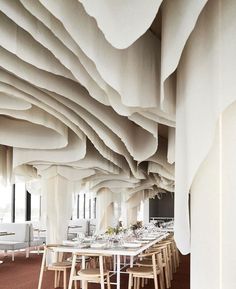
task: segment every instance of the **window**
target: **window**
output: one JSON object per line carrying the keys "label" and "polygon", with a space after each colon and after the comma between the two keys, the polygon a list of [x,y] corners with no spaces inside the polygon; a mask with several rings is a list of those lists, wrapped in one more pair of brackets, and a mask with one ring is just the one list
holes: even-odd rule
{"label": "window", "polygon": [[8,223],[11,222],[11,218],[12,200],[12,186],[10,185],[5,187],[0,185],[0,222],[4,223]]}
{"label": "window", "polygon": [[93,218],[96,219],[96,202],[97,200],[95,196],[93,199]]}
{"label": "window", "polygon": [[77,194],[75,194],[72,198],[72,209],[73,207],[72,215],[72,219],[78,219],[76,218],[85,219],[91,219],[96,218],[96,198],[95,198],[93,193],[91,192],[81,192]]}
{"label": "window", "polygon": [[72,195],[72,219],[76,219],[79,218],[78,210],[79,204],[79,197],[80,197],[79,195],[75,193],[75,194]]}
{"label": "window", "polygon": [[38,222],[40,218],[40,207],[41,199],[40,195],[37,195],[31,194],[31,221],[36,222]]}
{"label": "window", "polygon": [[142,221],[143,223],[144,219],[144,203],[145,202],[141,201],[138,211],[137,216],[137,221]]}
{"label": "window", "polygon": [[15,186],[15,222],[24,222],[26,219],[26,194],[25,183],[16,183]]}

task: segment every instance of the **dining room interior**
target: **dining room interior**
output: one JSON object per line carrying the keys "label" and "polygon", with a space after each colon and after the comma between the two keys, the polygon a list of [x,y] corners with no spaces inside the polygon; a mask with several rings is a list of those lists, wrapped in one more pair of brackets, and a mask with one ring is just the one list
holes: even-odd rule
{"label": "dining room interior", "polygon": [[236,188],[235,174],[236,170],[236,56],[236,1],[232,0],[112,0],[0,0],[0,289],[99,289],[235,289],[236,235],[234,231]]}

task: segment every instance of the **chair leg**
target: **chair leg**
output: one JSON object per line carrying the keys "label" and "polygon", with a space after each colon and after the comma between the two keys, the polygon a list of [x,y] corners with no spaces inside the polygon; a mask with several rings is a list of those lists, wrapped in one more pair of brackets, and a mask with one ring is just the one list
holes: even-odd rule
{"label": "chair leg", "polygon": [[110,280],[109,274],[108,272],[107,279],[107,289],[111,289]]}
{"label": "chair leg", "polygon": [[54,288],[58,287],[57,286],[57,275],[58,271],[55,270],[54,275]]}
{"label": "chair leg", "polygon": [[38,289],[41,289],[42,285],[42,281],[45,264],[46,258],[46,251],[44,250],[42,261],[40,272],[39,278]]}
{"label": "chair leg", "polygon": [[137,280],[136,289],[140,289],[140,278],[137,278]]}
{"label": "chair leg", "polygon": [[179,261],[179,252],[177,246],[176,249],[176,254],[177,264],[179,268],[180,259]]}
{"label": "chair leg", "polygon": [[26,250],[26,258],[29,258],[29,254],[30,250],[28,247]]}
{"label": "chair leg", "polygon": [[61,271],[58,271],[57,278],[57,287],[59,287],[60,283],[60,279]]}
{"label": "chair leg", "polygon": [[[76,275],[75,271],[76,261],[76,255],[73,255],[72,262],[70,277],[69,282],[68,289],[72,289],[73,279],[74,275]],[[76,283],[75,287],[77,288],[77,282],[75,279],[75,285]]]}
{"label": "chair leg", "polygon": [[154,288],[157,289],[158,289],[158,281],[156,273],[154,276]]}
{"label": "chair leg", "polygon": [[67,273],[66,275],[67,272],[65,268],[63,271],[64,275],[63,273],[63,282],[64,286],[63,284],[63,289],[66,289],[67,287]]}
{"label": "chair leg", "polygon": [[163,270],[162,271],[159,276],[160,286],[161,289],[165,289],[164,277]]}
{"label": "chair leg", "polygon": [[104,278],[104,272],[103,261],[103,257],[101,256],[99,256],[99,263],[100,273],[100,277],[101,289],[105,289]]}
{"label": "chair leg", "polygon": [[141,283],[141,287],[143,288],[145,284],[144,285],[145,279],[146,278],[142,278]]}
{"label": "chair leg", "polygon": [[14,251],[12,251],[12,261],[14,261]]}
{"label": "chair leg", "polygon": [[132,282],[133,276],[130,272],[129,274],[129,278],[128,285],[128,289],[131,289],[132,287]]}
{"label": "chair leg", "polygon": [[171,287],[169,273],[168,272],[168,268],[167,263],[164,269],[165,278],[166,286],[167,289]]}
{"label": "chair leg", "polygon": [[160,280],[160,288],[163,289],[165,288],[164,273],[162,262],[162,256],[158,254],[157,259],[158,257],[158,262],[160,269],[159,282]]}

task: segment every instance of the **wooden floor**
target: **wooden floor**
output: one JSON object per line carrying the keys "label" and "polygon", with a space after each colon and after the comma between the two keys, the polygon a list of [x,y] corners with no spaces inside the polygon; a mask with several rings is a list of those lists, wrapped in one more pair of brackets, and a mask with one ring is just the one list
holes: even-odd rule
{"label": "wooden floor", "polygon": [[[30,258],[26,259],[25,254],[21,253],[16,253],[14,262],[11,261],[10,255],[5,257],[0,253],[0,260],[4,261],[0,266],[0,289],[37,289],[38,279],[42,255],[38,256],[37,254],[30,254]],[[190,289],[190,256],[189,255],[185,256],[181,256],[181,263],[177,273],[174,274],[174,279],[172,283],[171,289]],[[44,274],[43,285],[43,289],[53,289],[53,273],[49,271]],[[126,289],[128,281],[127,274],[122,274],[121,285],[121,289]],[[154,287],[152,281],[147,285],[146,285],[145,289],[153,289]],[[97,285],[90,284],[88,289],[97,289],[101,287]],[[114,284],[111,289],[115,289]]]}

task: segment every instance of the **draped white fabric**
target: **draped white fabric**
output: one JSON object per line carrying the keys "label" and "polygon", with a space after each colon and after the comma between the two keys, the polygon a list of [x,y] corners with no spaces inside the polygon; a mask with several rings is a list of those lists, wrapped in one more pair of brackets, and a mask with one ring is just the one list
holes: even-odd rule
{"label": "draped white fabric", "polygon": [[113,193],[108,189],[102,189],[98,192],[97,197],[97,221],[96,232],[97,234],[106,232],[107,228],[114,225],[112,215],[113,217],[113,210],[114,206],[113,201]]}
{"label": "draped white fabric", "polygon": [[[235,68],[235,57],[232,58],[236,48],[236,42],[234,38],[235,29],[227,29],[225,32],[225,27],[236,27],[234,14],[236,11],[236,5],[235,1],[227,0],[229,1],[209,1],[199,18],[196,26],[184,50],[178,70],[177,75],[177,95],[176,136],[176,193],[177,197],[175,202],[176,214],[176,232],[175,237],[178,243],[182,245],[183,252],[189,252],[189,238],[190,236],[188,220],[188,198],[187,193],[190,188],[194,177],[201,163],[206,156],[212,144],[216,125],[219,115],[226,107],[236,99],[236,85],[231,73]],[[206,56],[206,51],[210,52]]]}
{"label": "draped white fabric", "polygon": [[[55,190],[44,188],[55,202],[58,195],[58,205],[63,212],[64,220],[68,217],[69,203],[62,208],[62,201],[70,192],[69,182],[80,182],[81,187],[86,184],[106,203],[106,216],[99,211],[100,230],[104,229],[108,224],[113,213],[113,193],[124,194],[127,207],[133,208],[129,217],[123,212],[129,223],[134,219],[141,199],[157,194],[159,190],[175,191],[175,237],[179,248],[184,254],[190,251],[190,237],[188,203],[188,195],[193,181],[213,142],[216,123],[220,115],[236,98],[234,75],[235,63],[235,21],[236,5],[234,0],[202,0],[196,1],[182,0],[122,1],[34,0],[22,0],[16,1],[0,0],[0,145],[0,175],[3,183],[12,180],[11,172],[28,180],[41,177],[50,188],[55,185]],[[60,238],[53,233],[51,241],[59,240],[64,234],[60,231]],[[63,183],[64,193],[60,193],[57,183]],[[56,214],[49,218],[55,220]]]}
{"label": "draped white fabric", "polygon": [[67,230],[72,209],[72,202],[73,184],[68,180],[58,175],[48,179],[43,180],[43,193],[45,194],[47,210],[46,208],[46,216],[47,238],[47,243],[60,243],[67,238]]}

